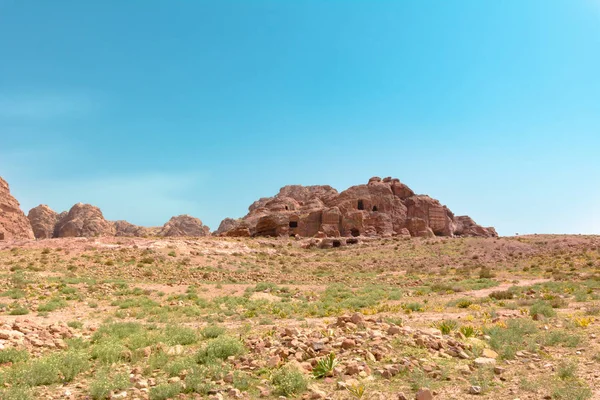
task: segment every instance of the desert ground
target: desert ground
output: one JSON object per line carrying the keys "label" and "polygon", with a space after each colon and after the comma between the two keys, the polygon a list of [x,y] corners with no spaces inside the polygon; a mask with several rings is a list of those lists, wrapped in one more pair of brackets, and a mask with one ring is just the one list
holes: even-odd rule
{"label": "desert ground", "polygon": [[539,235],[495,238],[360,238],[357,244],[329,249],[305,248],[310,239],[276,238],[72,238],[0,242],[0,399],[166,399],[170,398],[249,399],[261,398],[346,399],[546,399],[571,400],[600,398],[600,237]]}

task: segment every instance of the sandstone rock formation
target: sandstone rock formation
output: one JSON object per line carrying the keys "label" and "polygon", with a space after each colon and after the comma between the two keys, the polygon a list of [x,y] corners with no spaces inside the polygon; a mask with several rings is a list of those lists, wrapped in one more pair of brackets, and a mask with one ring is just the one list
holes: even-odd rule
{"label": "sandstone rock formation", "polygon": [[180,215],[171,218],[163,227],[158,234],[160,236],[184,236],[201,237],[210,235],[210,231],[209,227],[205,226],[200,219],[187,215]]}
{"label": "sandstone rock formation", "polygon": [[272,236],[297,235],[305,237],[376,236],[408,235],[421,237],[444,236],[498,236],[494,228],[485,228],[478,225],[468,216],[456,217],[451,211],[437,200],[425,195],[417,195],[407,186],[397,179],[373,177],[367,184],[354,186],[340,193],[330,186],[310,186],[306,187],[297,185],[283,187],[276,196],[269,198],[261,198],[249,207],[249,213],[240,220],[226,219],[219,228],[218,234],[222,236]]}
{"label": "sandstone rock formation", "polygon": [[238,226],[240,220],[236,220],[231,218],[224,218],[226,219],[222,220],[217,230],[212,233],[216,236],[218,236],[222,233],[224,233]]}
{"label": "sandstone rock formation", "polygon": [[29,211],[27,218],[28,218],[34,232],[35,238],[40,239],[51,238],[55,236],[55,228],[60,219],[60,214],[64,217],[67,213],[59,214],[46,205],[39,205]]}
{"label": "sandstone rock formation", "polygon": [[20,208],[19,202],[11,195],[8,184],[4,179],[0,177],[0,240],[17,239],[33,239],[34,235],[29,221]]}
{"label": "sandstone rock formation", "polygon": [[182,215],[172,218],[162,227],[144,227],[135,225],[123,220],[115,221],[107,221],[99,208],[88,204],[78,203],[72,207],[70,211],[58,214],[46,205],[41,205],[30,210],[28,218],[35,231],[35,237],[41,239],[67,237],[86,237],[107,236],[130,237],[173,236],[206,236],[210,235],[210,229],[198,219],[187,215]]}
{"label": "sandstone rock formation", "polygon": [[99,208],[88,204],[78,203],[71,208],[66,217],[59,221],[56,231],[56,237],[84,237],[107,236],[114,236],[116,232],[114,224],[106,220]]}
{"label": "sandstone rock formation", "polygon": [[130,237],[141,237],[156,236],[158,232],[159,228],[151,228],[135,225],[123,220],[118,220],[113,223],[115,228],[115,236]]}

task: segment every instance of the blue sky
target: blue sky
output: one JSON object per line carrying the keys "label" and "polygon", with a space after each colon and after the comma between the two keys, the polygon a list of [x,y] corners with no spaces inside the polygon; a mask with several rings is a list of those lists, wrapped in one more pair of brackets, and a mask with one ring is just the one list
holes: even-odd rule
{"label": "blue sky", "polygon": [[528,233],[600,233],[600,0],[280,1],[54,0],[0,0],[0,170],[25,210],[43,202],[60,211],[80,201],[99,205],[108,219],[125,219],[141,225],[161,225],[172,215],[187,213],[199,217],[214,230],[222,218],[244,216],[251,201],[274,194],[285,184],[329,184],[341,190],[375,176],[396,176],[420,193],[430,194],[459,214],[469,214],[481,224],[496,226],[501,234]]}

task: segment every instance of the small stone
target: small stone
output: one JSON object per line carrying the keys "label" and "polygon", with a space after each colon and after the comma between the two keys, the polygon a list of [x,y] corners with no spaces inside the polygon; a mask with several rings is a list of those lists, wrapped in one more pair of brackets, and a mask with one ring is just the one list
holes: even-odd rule
{"label": "small stone", "polygon": [[281,362],[281,358],[277,355],[270,357],[267,361],[267,365],[269,368],[273,368],[277,367],[280,363]]}
{"label": "small stone", "polygon": [[469,389],[469,394],[477,395],[481,394],[482,390],[483,389],[479,386],[471,386]]}
{"label": "small stone", "polygon": [[495,359],[498,357],[498,353],[488,348],[484,348],[482,352],[482,357]]}
{"label": "small stone", "polygon": [[387,331],[388,336],[389,335],[394,335],[402,333],[400,327],[396,326],[390,326]]}
{"label": "small stone", "polygon": [[342,343],[341,345],[342,349],[350,349],[355,347],[356,346],[356,342],[354,340],[350,339],[345,339]]}
{"label": "small stone", "polygon": [[479,357],[474,360],[474,364],[477,366],[495,365],[496,361],[495,359],[491,358],[481,357]]}
{"label": "small stone", "polygon": [[433,400],[433,396],[432,392],[428,389],[426,388],[422,388],[416,393],[415,400]]}

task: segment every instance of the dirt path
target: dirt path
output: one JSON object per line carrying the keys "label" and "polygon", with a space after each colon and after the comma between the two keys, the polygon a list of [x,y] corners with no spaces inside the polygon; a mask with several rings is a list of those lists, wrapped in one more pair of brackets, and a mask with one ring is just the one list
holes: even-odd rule
{"label": "dirt path", "polygon": [[517,283],[504,283],[499,285],[499,286],[477,290],[474,290],[461,293],[461,296],[470,296],[478,298],[486,297],[490,294],[495,291],[504,291],[510,288],[515,286],[520,287],[525,286],[529,286],[550,281],[550,279],[539,278],[541,279],[525,280],[520,281]]}

